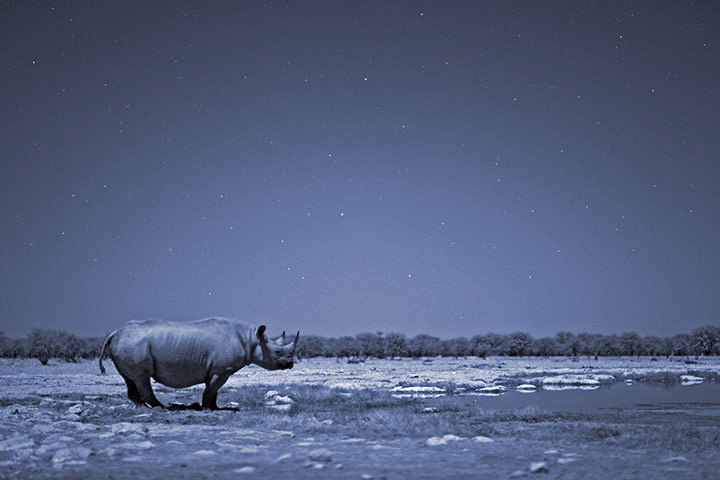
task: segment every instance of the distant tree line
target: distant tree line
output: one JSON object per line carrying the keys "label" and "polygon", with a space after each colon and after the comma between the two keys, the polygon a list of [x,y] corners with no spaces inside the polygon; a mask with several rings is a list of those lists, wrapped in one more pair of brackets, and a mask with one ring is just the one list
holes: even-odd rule
{"label": "distant tree line", "polygon": [[37,358],[43,365],[47,365],[50,359],[54,358],[72,362],[84,359],[97,358],[100,354],[105,337],[97,337],[81,338],[67,332],[47,329],[33,329],[25,338],[9,338],[0,330],[0,356],[8,358]]}
{"label": "distant tree line", "polygon": [[505,334],[490,333],[469,338],[459,337],[445,340],[425,334],[409,337],[401,333],[362,333],[355,336],[343,336],[339,338],[330,338],[319,336],[305,336],[301,338],[298,348],[300,356],[305,358],[326,357],[346,358],[352,361],[363,361],[369,357],[379,358],[428,357],[443,356],[447,357],[526,356],[548,357],[553,356],[652,356],[659,357],[720,355],[720,327],[707,325],[694,330],[689,334],[678,334],[672,337],[642,336],[632,332],[608,335],[584,333],[559,332],[553,337],[535,338],[524,332]]}
{"label": "distant tree line", "polygon": [[[370,357],[377,358],[411,358],[443,356],[447,357],[526,356],[548,357],[553,356],[589,357],[612,356],[697,357],[701,356],[720,355],[720,327],[708,325],[694,329],[690,334],[680,334],[670,337],[644,336],[631,332],[607,335],[600,334],[561,332],[552,337],[535,338],[524,332],[505,334],[490,333],[469,338],[459,337],[445,340],[425,334],[408,337],[401,333],[364,333],[336,338],[309,335],[300,337],[297,354],[302,358],[331,357],[353,361],[363,361]],[[43,329],[34,329],[25,338],[9,338],[0,330],[0,356],[8,358],[37,358],[44,366],[52,358],[69,361],[99,357],[105,337],[81,338],[63,331]]]}

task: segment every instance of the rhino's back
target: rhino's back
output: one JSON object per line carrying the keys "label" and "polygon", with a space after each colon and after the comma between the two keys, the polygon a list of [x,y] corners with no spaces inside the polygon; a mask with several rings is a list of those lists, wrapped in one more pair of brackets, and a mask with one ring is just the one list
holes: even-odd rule
{"label": "rhino's back", "polygon": [[253,328],[242,322],[220,318],[209,318],[191,322],[170,322],[162,320],[143,320],[131,321],[118,331],[112,350],[113,360],[118,361],[130,368],[144,369],[159,382],[172,387],[183,387],[204,382],[213,371],[237,368],[244,366],[245,348],[241,339],[245,331],[249,332]]}

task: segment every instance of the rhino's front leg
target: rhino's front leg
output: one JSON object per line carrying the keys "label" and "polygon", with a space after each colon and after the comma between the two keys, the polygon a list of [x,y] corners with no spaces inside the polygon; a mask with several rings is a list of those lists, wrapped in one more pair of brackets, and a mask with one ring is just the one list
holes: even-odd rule
{"label": "rhino's front leg", "polygon": [[227,382],[230,375],[213,375],[211,379],[205,382],[206,388],[202,397],[202,409],[218,410],[217,401],[218,390]]}

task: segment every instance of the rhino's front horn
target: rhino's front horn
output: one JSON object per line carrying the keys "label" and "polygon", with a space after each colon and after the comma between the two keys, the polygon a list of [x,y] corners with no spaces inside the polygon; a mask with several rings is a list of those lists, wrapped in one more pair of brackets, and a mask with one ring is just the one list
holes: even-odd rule
{"label": "rhino's front horn", "polygon": [[300,333],[298,329],[298,331],[297,334],[293,343],[293,344],[296,349],[297,345],[299,338]]}

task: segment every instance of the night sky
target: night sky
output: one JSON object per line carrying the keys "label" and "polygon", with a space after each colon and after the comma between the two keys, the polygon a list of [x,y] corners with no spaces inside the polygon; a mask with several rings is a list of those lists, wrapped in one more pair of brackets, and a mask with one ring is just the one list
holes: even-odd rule
{"label": "night sky", "polygon": [[559,331],[669,335],[720,322],[720,13],[716,2],[569,2],[71,2],[4,2],[0,10],[0,329],[15,337],[35,327],[62,329],[85,336],[102,335],[132,319],[152,317],[183,321],[218,315],[267,324],[272,334],[285,329],[330,336],[382,331],[447,337],[525,331],[539,337]]}

